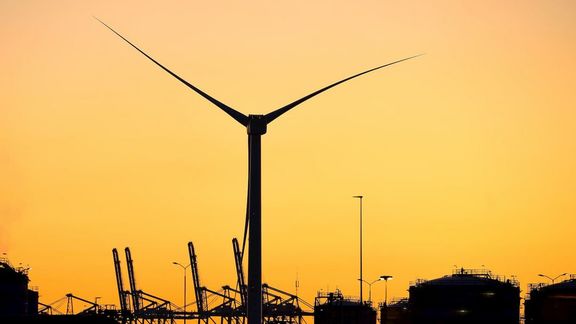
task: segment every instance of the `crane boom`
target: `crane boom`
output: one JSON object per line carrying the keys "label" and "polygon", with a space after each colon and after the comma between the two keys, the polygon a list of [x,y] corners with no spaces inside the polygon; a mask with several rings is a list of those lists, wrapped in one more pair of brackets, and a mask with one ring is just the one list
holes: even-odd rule
{"label": "crane boom", "polygon": [[65,295],[68,299],[67,312],[67,314],[73,314],[73,304],[72,300],[75,299],[87,304],[91,305],[91,306],[85,309],[78,314],[92,313],[91,312],[97,313],[99,309],[99,307],[97,303],[90,301],[80,297],[76,296],[71,293],[69,293]]}
{"label": "crane boom", "polygon": [[127,246],[125,250],[127,266],[130,286],[132,297],[133,304],[133,308],[135,312],[139,310],[141,305],[140,306],[139,292],[136,285],[135,275],[134,274],[133,261],[130,250]]}
{"label": "crane boom", "polygon": [[125,313],[128,309],[128,302],[126,299],[126,294],[124,290],[121,269],[121,265],[120,260],[117,249],[113,247],[112,253],[113,251],[113,255],[115,270],[117,285],[121,309],[122,313]]}
{"label": "crane boom", "polygon": [[188,242],[188,246],[191,268],[192,276],[195,293],[196,302],[197,306],[197,310],[200,314],[204,313],[207,309],[205,306],[204,296],[203,289],[200,284],[199,274],[198,270],[197,257],[195,251],[194,246],[192,242]]}

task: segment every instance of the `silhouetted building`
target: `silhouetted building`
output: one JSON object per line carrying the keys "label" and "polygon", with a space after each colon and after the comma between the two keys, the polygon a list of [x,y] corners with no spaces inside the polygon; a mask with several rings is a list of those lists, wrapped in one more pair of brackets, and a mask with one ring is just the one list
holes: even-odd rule
{"label": "silhouetted building", "polygon": [[404,299],[394,300],[390,304],[380,303],[380,324],[411,324],[410,317],[409,306],[409,302],[407,298],[402,298]]}
{"label": "silhouetted building", "polygon": [[558,283],[550,285],[537,284],[535,285],[529,285],[529,296],[525,302],[525,314],[526,324],[540,324],[544,323],[549,324],[572,323],[576,323],[576,278],[571,279]]}
{"label": "silhouetted building", "polygon": [[361,303],[357,300],[354,300],[350,298],[345,298],[339,290],[334,291],[336,292],[325,293],[327,294],[319,293],[315,299],[314,312],[314,324],[376,324],[376,310],[368,303]]}
{"label": "silhouetted building", "polygon": [[471,270],[459,269],[451,275],[428,281],[420,280],[409,288],[409,307],[413,324],[446,324],[450,323],[475,324],[483,323],[488,324],[519,324],[520,290],[516,281],[503,279],[493,275],[489,271],[481,270]]}
{"label": "silhouetted building", "polygon": [[20,268],[13,268],[7,259],[0,259],[0,318],[24,317],[30,315],[36,315],[38,312],[38,292],[27,289],[29,280],[26,269]]}

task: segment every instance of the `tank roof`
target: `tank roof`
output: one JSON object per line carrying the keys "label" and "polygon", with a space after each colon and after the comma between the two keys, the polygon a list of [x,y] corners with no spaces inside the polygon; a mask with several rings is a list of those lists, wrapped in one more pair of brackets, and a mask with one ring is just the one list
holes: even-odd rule
{"label": "tank roof", "polygon": [[537,290],[543,292],[563,291],[567,291],[568,290],[576,292],[576,279],[569,279],[558,283],[547,285],[535,285],[531,287],[531,290]]}
{"label": "tank roof", "polygon": [[454,271],[452,275],[448,275],[440,278],[429,280],[419,280],[412,285],[416,287],[441,286],[484,286],[505,285],[518,286],[517,281],[503,278],[503,277],[493,275],[489,270],[467,269],[462,268]]}

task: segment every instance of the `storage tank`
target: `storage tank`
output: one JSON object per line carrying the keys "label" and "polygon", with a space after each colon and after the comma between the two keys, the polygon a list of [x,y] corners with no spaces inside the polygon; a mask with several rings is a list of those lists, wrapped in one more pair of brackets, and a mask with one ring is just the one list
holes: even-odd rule
{"label": "storage tank", "polygon": [[489,271],[465,269],[455,270],[452,275],[428,281],[421,280],[410,286],[409,291],[409,308],[411,313],[412,323],[417,324],[455,323],[478,324],[482,323],[487,324],[518,324],[520,308],[520,290],[516,281],[492,275]]}
{"label": "storage tank", "polygon": [[314,324],[376,324],[376,311],[369,302],[360,303],[360,301],[352,298],[344,297],[340,291],[336,290],[335,292],[323,293],[319,293],[315,299],[314,312]]}
{"label": "storage tank", "polygon": [[576,278],[572,276],[572,278],[559,283],[549,285],[539,284],[535,284],[529,285],[529,295],[525,302],[525,314],[526,324],[553,324],[576,323]]}
{"label": "storage tank", "polygon": [[392,300],[389,304],[383,303],[380,304],[380,324],[411,324],[410,317],[409,306],[409,302],[408,298],[398,299]]}

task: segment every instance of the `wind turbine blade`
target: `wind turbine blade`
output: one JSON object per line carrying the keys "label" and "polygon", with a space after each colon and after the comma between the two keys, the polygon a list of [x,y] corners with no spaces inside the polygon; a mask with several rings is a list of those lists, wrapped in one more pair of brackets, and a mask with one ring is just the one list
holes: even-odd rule
{"label": "wind turbine blade", "polygon": [[349,77],[334,83],[316,91],[289,104],[281,108],[269,113],[265,116],[266,122],[269,123],[283,114],[300,104],[314,97],[319,94],[328,90],[342,83],[373,71],[392,65],[414,58],[423,55],[423,54],[416,55],[389,63],[376,67]]}
{"label": "wind turbine blade", "polygon": [[197,93],[221,109],[234,119],[244,126],[248,126],[248,117],[221,102],[199,89],[182,78],[154,59],[112,28],[98,18],[94,17],[97,20],[114,33],[138,51],[158,66]]}

